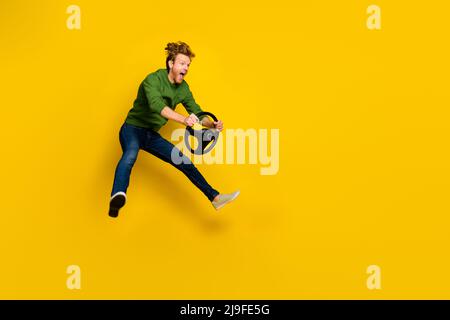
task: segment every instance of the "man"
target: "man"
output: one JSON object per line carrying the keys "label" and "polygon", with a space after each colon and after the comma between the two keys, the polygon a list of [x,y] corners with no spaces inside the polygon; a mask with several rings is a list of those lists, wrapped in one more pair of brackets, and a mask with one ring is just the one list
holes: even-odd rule
{"label": "man", "polygon": [[[129,185],[130,174],[140,149],[144,150],[169,163],[185,174],[194,185],[200,189],[211,202],[216,211],[239,196],[239,191],[228,194],[221,194],[210,186],[190,160],[177,149],[173,150],[183,157],[183,161],[174,162],[171,156],[174,145],[162,137],[157,131],[170,120],[175,121],[186,126],[192,126],[200,120],[194,115],[202,111],[200,107],[195,101],[187,83],[184,79],[189,69],[192,59],[195,55],[186,43],[179,42],[177,43],[168,43],[165,49],[167,54],[166,63],[166,69],[160,69],[148,75],[141,84],[132,108],[120,130],[119,136],[123,154],[116,168],[113,188],[110,201],[109,216],[117,217],[120,209],[126,204],[126,192]],[[223,130],[223,121],[213,121],[206,117],[201,120],[202,126]],[[190,115],[186,117],[176,112],[175,108],[180,102]]]}

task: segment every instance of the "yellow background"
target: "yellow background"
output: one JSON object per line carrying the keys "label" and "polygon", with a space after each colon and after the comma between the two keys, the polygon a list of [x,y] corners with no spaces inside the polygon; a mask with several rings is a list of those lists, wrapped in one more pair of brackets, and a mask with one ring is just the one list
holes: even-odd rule
{"label": "yellow background", "polygon": [[[0,298],[89,299],[93,298],[154,299],[309,299],[450,298],[449,219],[449,92],[448,3],[434,0],[418,4],[407,1],[181,1],[20,1],[0,2],[0,65],[2,158],[1,163]],[[164,47],[168,41],[186,41],[196,53],[187,79],[199,105],[223,119],[226,128],[280,128],[280,170],[276,176],[260,176],[260,165],[198,165],[210,184],[224,192],[241,189],[238,200],[216,213],[203,195],[178,171],[141,150],[132,174],[127,203],[117,220],[109,219],[107,212],[115,167],[121,155],[117,133],[136,95],[139,83],[149,73],[164,66]],[[366,28],[367,8],[372,3],[382,7],[382,30],[372,31]],[[66,289],[66,267],[73,264],[81,266],[81,290]],[[66,8],[73,3],[81,7],[81,30],[68,30]],[[380,266],[382,290],[368,290],[366,268],[373,264]],[[165,136],[178,125],[171,124],[161,132]]]}

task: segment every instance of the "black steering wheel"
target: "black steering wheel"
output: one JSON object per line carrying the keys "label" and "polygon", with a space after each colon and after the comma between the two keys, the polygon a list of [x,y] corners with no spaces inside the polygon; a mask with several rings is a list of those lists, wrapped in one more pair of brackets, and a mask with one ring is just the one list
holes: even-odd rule
{"label": "black steering wheel", "polygon": [[[185,133],[185,144],[188,149],[194,154],[199,155],[205,154],[212,150],[216,144],[219,136],[219,131],[214,128],[209,128],[195,129],[187,125]],[[209,112],[200,112],[196,115],[200,120],[200,117],[209,116],[214,121],[218,121],[217,117],[213,114]],[[195,150],[190,146],[189,141],[189,136],[194,136],[198,142],[197,147]]]}

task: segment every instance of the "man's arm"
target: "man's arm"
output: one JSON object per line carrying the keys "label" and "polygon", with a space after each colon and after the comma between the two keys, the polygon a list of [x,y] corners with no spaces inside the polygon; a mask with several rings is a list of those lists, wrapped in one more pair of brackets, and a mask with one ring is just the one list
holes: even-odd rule
{"label": "man's arm", "polygon": [[[196,114],[192,114],[187,117],[184,116],[176,112],[170,108],[166,106],[161,110],[161,115],[167,119],[176,121],[177,122],[187,126],[192,126],[197,122],[200,120],[194,115]],[[216,122],[211,121],[208,117],[204,117],[201,121],[201,125],[207,127],[211,128],[215,128],[221,131],[223,127],[223,123],[220,120]]]}
{"label": "man's arm", "polygon": [[166,105],[164,100],[160,92],[160,85],[158,81],[157,77],[152,74],[145,79],[143,83],[144,88],[149,104],[151,110],[160,114],[166,119],[173,120],[177,122],[188,126],[192,126],[199,119],[194,115],[190,115],[188,118],[176,112]]}
{"label": "man's arm", "polygon": [[204,117],[201,121],[202,126],[204,126],[210,128],[214,128],[220,131],[224,130],[223,129],[223,122],[220,120],[216,121],[218,122],[213,121],[208,117]]}
{"label": "man's arm", "polygon": [[202,126],[210,128],[214,128],[215,127],[214,123],[210,118],[205,116],[201,121]]}
{"label": "man's arm", "polygon": [[193,126],[198,120],[198,118],[193,114],[192,114],[187,117],[184,116],[176,112],[167,106],[165,106],[161,111],[161,115],[165,118],[171,120],[173,120],[184,125],[189,126]]}
{"label": "man's arm", "polygon": [[[197,114],[202,111],[201,107],[197,104],[193,96],[193,95],[188,86],[188,93],[182,103],[186,110],[190,113]],[[223,124],[220,120],[216,122],[211,121],[207,116],[203,116],[200,122],[202,124],[200,125],[210,128],[215,128],[219,130],[220,132],[223,128]]]}
{"label": "man's arm", "polygon": [[[197,114],[202,111],[201,107],[197,104],[193,96],[193,95],[188,86],[188,90],[187,95],[185,98],[182,102],[182,103],[185,108],[191,115],[193,114]],[[202,124],[200,125],[210,128],[215,128],[220,131],[224,130],[223,129],[223,125],[222,121],[219,120],[216,122],[211,121],[207,116],[203,116],[200,122]],[[198,117],[197,120],[198,122]]]}

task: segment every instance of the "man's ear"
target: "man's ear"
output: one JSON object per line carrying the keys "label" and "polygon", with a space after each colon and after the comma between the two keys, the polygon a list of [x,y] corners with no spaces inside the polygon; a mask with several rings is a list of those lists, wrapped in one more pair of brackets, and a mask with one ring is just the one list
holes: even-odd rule
{"label": "man's ear", "polygon": [[174,64],[175,63],[171,60],[169,60],[168,65],[169,63],[169,68],[172,69]]}

